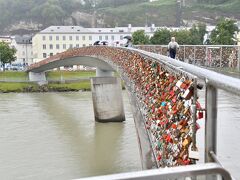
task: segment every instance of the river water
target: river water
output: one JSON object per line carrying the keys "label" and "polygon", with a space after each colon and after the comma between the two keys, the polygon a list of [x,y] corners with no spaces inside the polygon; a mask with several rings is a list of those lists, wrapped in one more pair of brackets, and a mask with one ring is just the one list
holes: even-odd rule
{"label": "river water", "polygon": [[[124,94],[124,105],[126,116],[126,122],[122,123],[111,123],[103,124],[94,122],[93,108],[91,97],[91,92],[76,92],[74,93],[40,93],[0,94],[0,169],[1,179],[58,179],[62,180],[73,179],[84,177],[141,170],[141,165],[139,155],[135,128],[126,91]],[[219,157],[225,167],[229,169],[236,179],[240,179],[240,175],[239,171],[240,149],[239,143],[240,135],[239,131],[240,127],[240,99],[220,90],[219,94],[218,141],[219,142],[218,151]],[[201,127],[198,133],[198,141],[200,152],[204,147],[204,120],[198,120]],[[200,92],[201,97],[204,92]]]}

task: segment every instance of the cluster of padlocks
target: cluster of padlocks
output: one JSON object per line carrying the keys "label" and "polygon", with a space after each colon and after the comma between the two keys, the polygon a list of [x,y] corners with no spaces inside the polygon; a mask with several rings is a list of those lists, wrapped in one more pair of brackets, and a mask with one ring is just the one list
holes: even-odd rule
{"label": "cluster of padlocks", "polygon": [[152,143],[152,148],[159,168],[160,167],[168,167],[192,164],[197,159],[196,154],[197,149],[196,144],[196,132],[199,126],[195,121],[204,117],[201,107],[196,98],[196,79],[191,75],[176,69],[170,65],[164,64],[138,53],[124,49],[113,49],[109,47],[99,47],[97,48],[87,47],[78,49],[70,50],[64,53],[60,54],[52,59],[64,59],[68,57],[79,56],[85,56],[98,57],[114,64],[123,74],[127,76],[129,82],[131,82],[134,88],[132,92],[137,97],[145,123],[146,130],[150,136],[150,140]]}
{"label": "cluster of padlocks", "polygon": [[[222,67],[237,68],[238,64],[238,58],[239,60],[238,54],[239,48],[236,46],[196,46],[192,45],[194,46],[180,46],[177,53],[177,59],[186,61],[186,59],[188,63],[200,65],[205,66],[218,67]],[[160,46],[156,45],[158,46],[138,46],[139,49],[164,55],[168,56],[167,46]]]}

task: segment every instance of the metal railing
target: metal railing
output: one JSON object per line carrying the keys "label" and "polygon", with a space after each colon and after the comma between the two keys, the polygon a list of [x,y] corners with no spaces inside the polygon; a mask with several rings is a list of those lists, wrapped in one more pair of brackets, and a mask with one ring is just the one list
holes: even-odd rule
{"label": "metal railing", "polygon": [[238,79],[227,76],[205,69],[189,64],[180,61],[174,60],[165,56],[141,50],[135,49],[130,49],[133,51],[142,55],[140,56],[148,57],[163,64],[171,65],[176,68],[192,74],[205,82],[206,91],[205,98],[206,119],[205,128],[205,164],[197,165],[192,165],[181,167],[174,167],[155,170],[142,171],[138,172],[117,174],[116,175],[102,176],[90,178],[86,178],[91,180],[98,179],[179,179],[183,177],[195,177],[199,175],[219,174],[224,180],[233,179],[230,175],[221,165],[218,160],[216,155],[217,153],[217,90],[220,89],[225,90],[233,94],[240,96],[240,80]]}
{"label": "metal railing", "polygon": [[[205,98],[206,119],[205,128],[205,164],[201,165],[192,165],[181,167],[176,167],[153,170],[148,171],[138,172],[116,175],[111,175],[103,179],[106,179],[150,179],[154,179],[158,178],[166,179],[173,178],[178,179],[181,177],[186,177],[204,174],[206,175],[215,173],[223,176],[225,180],[231,179],[229,173],[219,164],[216,156],[217,150],[217,90],[222,89],[227,91],[233,94],[240,96],[240,79],[230,77],[205,69],[189,64],[176,60],[174,60],[165,56],[154,53],[148,52],[142,50],[130,48],[99,47],[99,49],[93,47],[91,48],[83,48],[78,51],[71,51],[66,55],[61,57],[60,59],[71,57],[73,53],[73,55],[82,55],[94,57],[98,58],[102,60],[112,60],[112,63],[118,63],[121,65],[127,62],[133,64],[133,59],[126,57],[135,55],[140,56],[142,60],[151,60],[151,62],[156,62],[160,63],[163,67],[173,74],[181,71],[192,75],[197,77],[205,82],[206,91]],[[134,67],[129,67],[130,71]],[[140,126],[145,124],[137,124]],[[100,177],[96,177],[97,179],[102,178]],[[199,171],[197,170],[199,167]]]}
{"label": "metal railing", "polygon": [[187,72],[191,73],[204,81],[206,86],[206,95],[205,100],[206,112],[205,135],[205,162],[214,162],[214,161],[210,154],[211,150],[215,155],[217,151],[217,94],[217,90],[220,89],[225,90],[233,94],[240,96],[240,80],[205,69],[189,64],[180,61],[174,60],[165,56],[161,55],[140,50],[133,50],[158,60],[162,62],[168,63],[180,68]]}
{"label": "metal railing", "polygon": [[[240,71],[240,46],[232,45],[180,45],[180,46],[177,53],[176,58],[180,60],[191,64],[213,68],[225,68]],[[138,48],[147,51],[167,56],[168,55],[167,46],[165,45],[142,45],[138,46],[135,46]]]}
{"label": "metal railing", "polygon": [[219,175],[225,180],[230,180],[232,179],[230,175],[223,167],[216,163],[208,163],[204,164],[196,165],[183,166],[167,168],[142,171],[125,173],[111,175],[92,177],[86,178],[82,178],[82,180],[124,180],[128,179],[135,180],[173,180],[189,178],[202,179],[217,179],[218,174]]}

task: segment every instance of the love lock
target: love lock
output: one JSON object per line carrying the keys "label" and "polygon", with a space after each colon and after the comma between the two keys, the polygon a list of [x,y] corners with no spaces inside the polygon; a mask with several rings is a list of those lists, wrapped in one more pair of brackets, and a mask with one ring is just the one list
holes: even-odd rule
{"label": "love lock", "polygon": [[188,153],[189,151],[189,157],[190,159],[199,160],[200,156],[198,151],[196,147],[196,149],[193,149],[192,144],[189,146]]}

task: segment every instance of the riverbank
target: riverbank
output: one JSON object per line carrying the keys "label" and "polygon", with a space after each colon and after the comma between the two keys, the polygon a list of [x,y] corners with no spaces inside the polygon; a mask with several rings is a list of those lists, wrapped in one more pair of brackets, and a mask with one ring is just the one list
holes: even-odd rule
{"label": "riverbank", "polygon": [[19,82],[21,83],[15,82],[1,82],[0,85],[0,93],[7,93],[14,92],[18,93],[23,92],[58,92],[77,91],[90,91],[91,89],[90,80],[83,80],[85,81],[70,83],[63,83],[65,84],[59,83],[50,83],[41,86],[35,83]]}
{"label": "riverbank", "polygon": [[46,77],[49,82],[48,84],[40,86],[40,85],[28,81],[28,74],[24,72],[4,71],[6,72],[0,72],[0,93],[18,92],[56,92],[77,91],[91,91],[90,78],[95,76],[95,71],[51,71],[46,73]]}

